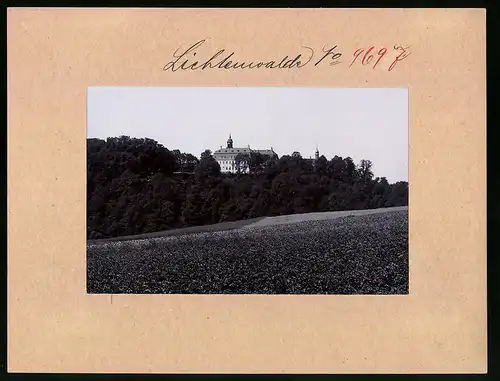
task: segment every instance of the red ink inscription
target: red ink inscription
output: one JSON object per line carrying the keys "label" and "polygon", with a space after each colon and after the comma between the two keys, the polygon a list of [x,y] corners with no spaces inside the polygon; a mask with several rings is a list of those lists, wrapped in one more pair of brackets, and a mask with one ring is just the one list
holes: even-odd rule
{"label": "red ink inscription", "polygon": [[368,55],[373,49],[374,51],[374,46],[373,46],[367,50],[361,62],[362,62],[362,65],[367,65],[373,58],[373,54]]}
{"label": "red ink inscription", "polygon": [[[363,48],[357,48],[353,54],[353,58],[349,66],[349,68],[355,64],[359,57],[363,57],[360,59],[361,65],[365,66],[369,64],[373,61],[376,56],[378,57],[372,67],[374,70],[380,62],[388,55],[388,49],[384,47],[380,48],[375,54],[375,46],[371,46],[366,50]],[[407,49],[411,46],[403,47],[398,45],[394,47],[394,51],[399,53],[390,65],[387,71],[392,71],[398,62],[400,62],[411,54]]]}
{"label": "red ink inscription", "polygon": [[375,63],[373,67],[373,70],[377,65],[387,52],[387,49],[385,48],[381,48],[378,52],[379,57]]}
{"label": "red ink inscription", "polygon": [[350,67],[352,66],[359,56],[364,50],[365,49],[357,49],[354,53],[354,55],[353,53],[354,58],[350,65],[348,66]]}

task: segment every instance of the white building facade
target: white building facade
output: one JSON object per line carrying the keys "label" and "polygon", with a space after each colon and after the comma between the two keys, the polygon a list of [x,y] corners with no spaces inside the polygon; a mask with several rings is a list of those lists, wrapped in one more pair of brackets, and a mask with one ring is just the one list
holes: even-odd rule
{"label": "white building facade", "polygon": [[[230,173],[237,173],[237,167],[236,169],[235,159],[237,155],[241,154],[249,156],[252,152],[259,153],[263,155],[271,156],[276,155],[271,146],[271,149],[257,150],[251,149],[250,146],[243,148],[237,148],[233,147],[233,141],[230,134],[227,143],[227,147],[216,150],[213,154],[214,159],[217,161],[221,169],[221,172]],[[249,168],[245,168],[240,171],[243,173],[248,173]]]}

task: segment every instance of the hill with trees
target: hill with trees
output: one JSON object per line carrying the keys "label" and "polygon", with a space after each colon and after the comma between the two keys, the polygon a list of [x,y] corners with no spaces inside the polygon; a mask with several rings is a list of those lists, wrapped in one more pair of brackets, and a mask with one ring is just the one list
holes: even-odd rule
{"label": "hill with trees", "polygon": [[371,162],[365,159],[356,165],[350,157],[335,156],[329,160],[321,155],[317,161],[302,158],[298,151],[289,155],[268,157],[258,154],[237,158],[237,168],[250,169],[248,174],[224,174],[209,150],[204,150],[199,159],[190,153],[183,153],[178,150],[170,150],[152,139],[139,139],[122,136],[104,139],[87,138],[87,238],[92,239],[107,238],[259,217],[301,213],[374,208],[408,205],[408,182],[398,182],[391,184],[383,177],[374,177]]}

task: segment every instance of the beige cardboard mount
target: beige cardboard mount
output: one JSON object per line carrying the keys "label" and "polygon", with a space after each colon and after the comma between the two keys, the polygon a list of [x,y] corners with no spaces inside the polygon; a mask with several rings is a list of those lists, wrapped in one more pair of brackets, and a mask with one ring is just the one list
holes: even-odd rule
{"label": "beige cardboard mount", "polygon": [[[427,373],[486,372],[487,355],[486,311],[485,114],[486,103],[485,64],[485,10],[476,9],[141,9],[50,9],[12,8],[8,10],[8,370],[12,372],[49,372],[348,373]],[[303,86],[326,87],[404,87],[409,89],[409,186],[410,295],[397,296],[129,295],[87,295],[86,289],[86,93],[88,86]],[[303,45],[312,48],[318,55],[335,44],[342,55],[339,65],[312,62],[300,69],[278,69],[228,70],[222,69],[163,71],[177,48],[185,49],[202,39],[207,39],[199,54],[207,58],[223,48],[241,60],[272,60],[305,52]],[[375,69],[362,54],[350,68],[354,51],[371,47],[390,50]],[[407,46],[411,54],[388,71],[395,45]]]}

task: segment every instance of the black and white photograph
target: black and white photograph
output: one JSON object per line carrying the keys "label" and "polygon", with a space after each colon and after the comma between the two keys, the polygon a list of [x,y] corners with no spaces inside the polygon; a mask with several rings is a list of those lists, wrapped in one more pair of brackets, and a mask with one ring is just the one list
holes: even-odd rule
{"label": "black and white photograph", "polygon": [[88,87],[87,92],[87,293],[97,294],[409,294],[408,204],[409,200],[408,165],[408,88],[218,87]]}

